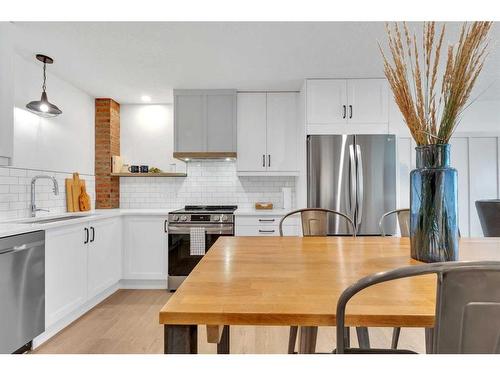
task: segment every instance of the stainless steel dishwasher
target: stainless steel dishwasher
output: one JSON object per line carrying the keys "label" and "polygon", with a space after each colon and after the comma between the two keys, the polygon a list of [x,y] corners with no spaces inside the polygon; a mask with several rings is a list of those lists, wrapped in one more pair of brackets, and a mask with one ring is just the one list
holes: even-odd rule
{"label": "stainless steel dishwasher", "polygon": [[0,238],[0,353],[7,353],[22,352],[30,348],[34,338],[45,330],[45,231],[37,231],[24,234]]}

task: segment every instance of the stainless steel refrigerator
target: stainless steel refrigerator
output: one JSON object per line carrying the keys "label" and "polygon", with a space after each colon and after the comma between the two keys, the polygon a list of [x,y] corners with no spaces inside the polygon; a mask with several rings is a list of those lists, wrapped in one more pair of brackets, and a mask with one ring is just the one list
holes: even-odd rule
{"label": "stainless steel refrigerator", "polygon": [[[314,207],[327,208],[347,214],[354,222],[357,235],[380,235],[379,221],[383,213],[396,209],[396,160],[395,135],[310,135],[308,139],[308,207]],[[335,215],[329,215],[329,235],[345,235],[351,233],[345,220]],[[396,221],[391,217],[384,227],[387,234],[394,234],[396,230]]]}

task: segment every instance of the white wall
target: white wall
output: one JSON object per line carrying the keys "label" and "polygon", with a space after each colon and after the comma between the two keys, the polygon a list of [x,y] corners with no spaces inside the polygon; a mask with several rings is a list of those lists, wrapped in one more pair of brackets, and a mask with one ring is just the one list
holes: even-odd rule
{"label": "white wall", "polygon": [[42,74],[42,64],[25,60],[16,54],[14,59],[15,73],[14,147],[14,152],[11,165],[18,168],[67,172],[77,171],[83,174],[94,175],[94,118],[95,110],[93,97],[52,74],[48,65],[48,71],[47,90],[49,101],[56,104],[64,113],[60,116],[49,119],[44,119],[33,114],[24,109],[26,104],[30,101],[39,99],[41,94]]}
{"label": "white wall", "polygon": [[157,167],[164,171],[170,171],[170,164],[177,163],[177,171],[185,171],[185,166],[183,162],[173,158],[173,107],[170,103],[160,105],[121,105],[120,111],[121,141],[120,145],[122,158],[126,164],[135,165],[145,165]]}

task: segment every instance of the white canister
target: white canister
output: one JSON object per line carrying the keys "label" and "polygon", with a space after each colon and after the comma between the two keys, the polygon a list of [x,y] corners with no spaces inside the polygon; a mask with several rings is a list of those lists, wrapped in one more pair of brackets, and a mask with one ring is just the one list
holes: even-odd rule
{"label": "white canister", "polygon": [[283,202],[283,209],[288,210],[290,210],[292,207],[292,189],[289,187],[284,187],[282,188]]}

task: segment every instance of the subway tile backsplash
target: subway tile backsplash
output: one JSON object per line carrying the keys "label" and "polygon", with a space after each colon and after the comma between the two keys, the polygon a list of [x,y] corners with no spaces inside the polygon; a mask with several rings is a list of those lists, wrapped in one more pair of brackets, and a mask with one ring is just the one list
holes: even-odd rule
{"label": "subway tile backsplash", "polygon": [[282,187],[292,187],[292,201],[295,206],[295,177],[238,177],[236,173],[236,162],[222,161],[196,161],[187,164],[187,177],[182,178],[140,177],[131,177],[121,178],[120,185],[120,208],[170,208],[181,207],[188,204],[236,204],[240,208],[253,208],[256,201],[266,201],[271,202],[278,208],[282,208]]}
{"label": "subway tile backsplash", "polygon": [[[120,185],[120,208],[180,208],[188,204],[234,204],[241,208],[253,208],[256,201],[272,202],[277,208],[282,208],[282,187],[292,187],[292,202],[295,207],[295,177],[238,177],[236,173],[236,162],[220,161],[199,161],[186,164],[188,176],[184,178],[140,177],[133,177],[121,178]],[[32,176],[41,174],[53,176],[57,179],[59,186],[59,195],[55,196],[52,191],[52,181],[45,179],[38,180],[36,186],[36,201],[38,208],[50,209],[50,213],[38,212],[36,216],[65,213],[66,209],[65,178],[72,178],[72,173],[57,172],[53,171],[24,169],[11,167],[0,167],[0,220],[23,218],[30,215],[30,188]],[[79,175],[86,180],[87,191],[92,200],[92,207],[95,207],[95,177],[91,175]]]}
{"label": "subway tile backsplash", "polygon": [[[37,216],[43,216],[57,214],[66,212],[65,178],[72,178],[72,173],[66,173],[43,170],[37,170],[8,167],[0,167],[0,220],[23,218],[30,216],[31,184],[32,177],[39,175],[47,175],[55,177],[58,183],[59,189],[59,195],[54,195],[52,181],[45,179],[36,180],[36,203],[38,208],[49,209],[51,212],[37,212]],[[80,175],[80,178],[85,180],[88,194],[91,196],[92,203],[92,207],[95,207],[95,177],[92,175]]]}

